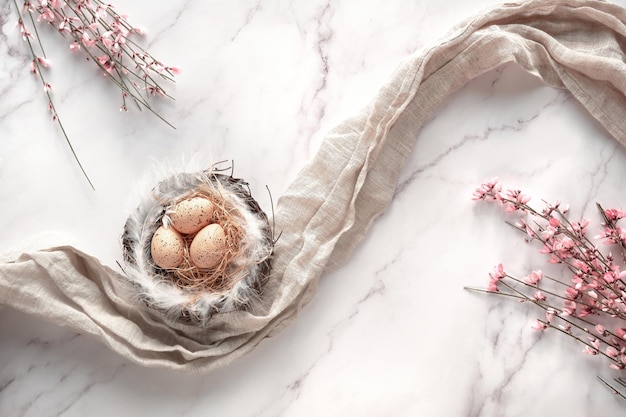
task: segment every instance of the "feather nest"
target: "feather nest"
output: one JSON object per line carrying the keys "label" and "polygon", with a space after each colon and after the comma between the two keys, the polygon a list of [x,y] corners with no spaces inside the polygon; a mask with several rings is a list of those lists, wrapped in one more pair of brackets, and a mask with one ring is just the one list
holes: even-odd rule
{"label": "feather nest", "polygon": [[[151,307],[160,311],[173,320],[187,320],[200,323],[206,322],[212,315],[247,308],[259,299],[261,290],[270,272],[274,241],[266,215],[252,197],[244,181],[216,172],[213,168],[206,171],[173,174],[162,181],[148,193],[144,193],[135,209],[129,216],[125,225],[122,242],[126,264],[125,273],[137,290],[137,297]],[[152,260],[150,248],[152,237],[158,227],[169,222],[168,207],[199,192],[210,193],[222,199],[227,215],[233,217],[243,231],[238,244],[238,252],[218,273],[227,278],[219,287],[188,287],[177,281],[175,271],[159,268]]]}

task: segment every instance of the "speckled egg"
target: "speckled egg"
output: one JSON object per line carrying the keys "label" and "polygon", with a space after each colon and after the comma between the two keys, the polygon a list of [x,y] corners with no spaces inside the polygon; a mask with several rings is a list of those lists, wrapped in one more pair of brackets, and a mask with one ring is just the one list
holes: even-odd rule
{"label": "speckled egg", "polygon": [[192,234],[197,232],[210,223],[214,210],[213,203],[207,199],[202,197],[194,197],[182,201],[175,205],[169,214],[172,226],[179,232],[185,234]]}
{"label": "speckled egg", "polygon": [[200,230],[191,242],[189,249],[189,255],[192,263],[199,268],[212,268],[218,265],[224,256],[226,247],[226,242],[224,230],[219,224],[214,223],[207,226]]}
{"label": "speckled egg", "polygon": [[185,253],[185,242],[183,238],[174,228],[161,226],[155,232],[151,241],[151,255],[154,263],[160,267],[165,269],[178,267],[183,261]]}

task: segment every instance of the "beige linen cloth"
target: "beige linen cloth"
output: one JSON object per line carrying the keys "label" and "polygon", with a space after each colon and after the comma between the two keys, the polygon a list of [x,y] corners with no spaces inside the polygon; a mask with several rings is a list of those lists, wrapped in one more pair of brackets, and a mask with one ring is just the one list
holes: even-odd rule
{"label": "beige linen cloth", "polygon": [[406,59],[368,107],[329,133],[316,156],[305,166],[277,204],[275,218],[277,229],[283,232],[276,248],[273,275],[263,293],[263,301],[251,310],[215,315],[205,328],[166,322],[159,315],[144,308],[131,297],[124,276],[102,264],[96,259],[70,246],[63,246],[22,253],[0,264],[0,303],[95,337],[120,354],[141,365],[169,368],[187,372],[207,372],[228,364],[248,352],[264,339],[275,334],[289,323],[313,296],[320,276],[345,261],[375,219],[391,201],[400,170],[414,144],[418,131],[433,115],[445,99],[471,79],[506,63],[515,62],[551,86],[566,89],[621,143],[626,143],[626,66],[624,62],[626,43],[626,10],[605,1],[563,0],[534,0],[520,3],[507,3],[481,13],[453,30],[452,34],[440,44]]}

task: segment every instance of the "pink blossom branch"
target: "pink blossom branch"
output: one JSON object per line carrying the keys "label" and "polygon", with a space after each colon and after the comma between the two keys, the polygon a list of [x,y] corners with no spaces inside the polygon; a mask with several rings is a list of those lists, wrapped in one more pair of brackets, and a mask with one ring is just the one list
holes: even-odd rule
{"label": "pink blossom branch", "polygon": [[[173,99],[157,82],[152,76],[152,72],[169,81],[174,81],[171,77],[180,70],[176,68],[162,65],[129,37],[130,34],[142,32],[132,27],[125,18],[114,12],[111,5],[106,5],[98,0],[94,0],[98,8],[88,3],[65,1],[55,7],[50,3],[42,5],[35,9],[46,20],[55,27],[55,31],[65,38],[69,38],[75,45],[84,50],[90,60],[94,62],[106,77],[112,81],[122,92],[122,99],[123,103],[119,110],[128,110],[125,100],[127,96],[131,97],[139,108],[145,108],[171,127],[176,128],[153,109],[138,88],[134,81],[130,81],[128,77],[133,77],[144,84],[144,92],[146,96],[153,95],[158,95]],[[100,9],[113,18],[117,28],[112,26],[96,12]],[[129,66],[124,64],[124,56],[128,57],[135,66]],[[102,55],[97,56],[90,50],[95,47]],[[62,6],[67,6],[73,15],[68,15]],[[135,72],[135,68],[140,70],[142,74]],[[110,38],[114,37],[115,41]]]}
{"label": "pink blossom branch", "polygon": [[[597,207],[600,212],[602,217],[603,217],[604,223],[608,228],[615,229],[617,228],[616,224],[617,220],[609,218],[606,212],[600,204],[596,203]],[[622,260],[626,262],[626,242],[622,239],[618,239],[618,243],[620,247],[622,256]]]}
{"label": "pink blossom branch", "polygon": [[[624,369],[624,364],[615,358],[605,353],[598,347],[597,347],[571,332],[544,320],[538,319],[538,322],[541,323],[547,327],[554,329],[570,337],[580,343],[587,347],[583,352],[593,355],[599,354],[604,356],[616,365],[620,369]],[[569,324],[573,324],[569,321],[561,318],[561,319]],[[595,340],[600,340],[599,338],[595,338]],[[604,343],[608,345],[605,341]]]}
{"label": "pink blossom branch", "polygon": [[[522,221],[522,227],[512,225],[517,229],[527,233],[531,239],[540,241],[546,249],[546,253],[553,257],[549,262],[556,263],[563,263],[569,267],[572,272],[576,273],[577,268],[576,261],[584,262],[592,271],[597,272],[593,279],[599,282],[618,299],[624,298],[621,289],[617,289],[604,278],[606,272],[612,269],[612,260],[607,260],[580,230],[571,223],[560,209],[558,203],[552,206],[546,203],[546,208],[541,214],[526,203],[531,199],[515,189],[502,194],[500,185],[495,180],[484,184],[475,191],[473,199],[478,200],[497,201],[504,206],[507,212],[520,211],[542,219],[548,223],[552,231],[546,239],[541,236],[548,230],[535,221],[537,229],[532,229],[526,222]],[[576,244],[571,245],[566,250],[558,251],[551,248],[553,244],[551,240],[562,234]],[[609,306],[610,310],[626,319],[625,313]],[[555,212],[567,226],[563,227],[561,223],[557,218],[552,216]],[[605,294],[599,293],[602,297],[601,301],[610,300]],[[624,284],[619,276],[612,276],[611,278]],[[606,270],[600,269],[594,261],[599,262]],[[583,274],[582,279],[586,284],[590,284]],[[570,262],[569,257],[575,260]]]}
{"label": "pink blossom branch", "polygon": [[[79,160],[56,110],[51,94],[51,87],[42,74],[42,67],[47,67],[49,63],[46,56],[37,23],[45,22],[57,33],[70,42],[69,49],[73,52],[84,51],[88,61],[92,61],[100,71],[120,89],[122,97],[121,111],[128,111],[127,98],[131,98],[139,110],[145,108],[169,126],[175,128],[151,106],[149,100],[150,96],[160,96],[174,100],[158,83],[158,79],[170,82],[180,72],[179,68],[165,65],[158,61],[131,38],[132,34],[142,35],[144,31],[131,25],[125,17],[116,12],[111,4],[106,4],[100,0],[24,0],[20,9],[17,0],[12,0],[18,15],[18,26],[32,56],[31,71],[38,75],[48,98],[48,106],[53,115],[53,120],[58,123],[72,153],[92,189],[94,188]],[[34,36],[29,31],[24,22],[24,14],[28,15]],[[41,57],[36,53],[31,40],[35,38],[41,52]]]}
{"label": "pink blossom branch", "polygon": [[[60,128],[67,144],[71,152],[83,175],[93,190],[95,190],[94,186],[81,163],[62,123],[52,99],[51,94],[51,88],[49,83],[45,80],[41,66],[41,61],[35,52],[30,39],[31,35],[23,29],[23,17],[16,0],[12,0],[19,17],[18,23],[21,27],[24,40],[26,41],[32,58],[32,69],[34,73],[38,75],[48,99],[48,105],[53,115],[53,121],[56,121]],[[39,40],[38,34],[37,39]]]}
{"label": "pink blossom branch", "polygon": [[[528,205],[530,197],[517,190],[503,190],[497,179],[480,184],[473,194],[473,199],[499,203],[508,213],[518,212],[533,219],[528,221],[521,217],[517,223],[506,222],[527,235],[527,241],[538,241],[543,248],[539,251],[549,257],[548,263],[563,264],[572,275],[570,283],[544,275],[539,271],[535,271],[523,280],[507,274],[500,263],[491,274],[487,289],[478,291],[506,296],[525,302],[530,302],[545,311],[546,319],[538,319],[533,327],[537,330],[555,329],[582,344],[584,353],[603,356],[609,360],[611,368],[622,371],[626,368],[626,285],[624,280],[626,274],[610,252],[605,256],[588,237],[586,233],[589,222],[586,218],[576,223],[569,220],[566,209],[562,209],[559,202],[553,205],[544,201],[545,207],[541,212]],[[626,211],[614,209],[605,210],[598,204],[605,229],[596,238],[619,247],[622,254],[622,259],[626,260],[626,230],[622,230],[616,223],[626,216]],[[542,284],[542,277],[553,283],[549,290]],[[619,377],[616,382],[626,388],[626,381]],[[531,289],[536,291],[531,295],[527,292]],[[478,290],[470,287],[466,289]]]}
{"label": "pink blossom branch", "polygon": [[[464,289],[470,291],[474,292],[478,292],[488,294],[494,294],[494,291],[492,291],[482,288],[469,286],[465,286]],[[516,299],[520,301],[526,301],[528,297],[524,296],[521,296],[513,294],[500,292],[496,292],[498,296],[509,297]]]}
{"label": "pink blossom branch", "polygon": [[[465,287],[465,289],[482,292],[512,297],[522,301],[527,301],[531,302],[545,311],[553,310],[557,314],[559,319],[569,324],[586,333],[589,333],[587,328],[583,327],[572,321],[566,319],[561,315],[564,311],[544,302],[540,302],[533,297],[531,297],[507,283],[503,282],[501,283],[516,294],[505,293],[479,289],[472,287]],[[509,279],[519,284],[531,289],[539,289],[539,287],[535,286],[506,273],[502,280]],[[555,297],[561,300],[569,300],[565,297],[541,287],[540,291],[545,294]],[[596,324],[581,317],[576,317],[576,319],[589,326],[594,327]],[[618,335],[608,329],[604,329],[605,335],[620,339]],[[547,278],[561,285],[566,285],[556,279],[543,275],[544,278]],[[598,336],[604,343],[609,344],[609,342],[605,342],[602,335]]]}
{"label": "pink blossom branch", "polygon": [[[514,287],[504,281],[500,281],[502,285],[514,293],[496,293],[500,295],[513,297],[525,302],[529,302],[535,305],[551,315],[556,315],[558,319],[568,324],[567,330],[555,325],[549,320],[544,320],[538,319],[537,321],[543,325],[542,329],[551,328],[558,330],[558,331],[571,337],[591,349],[586,352],[596,352],[592,354],[601,354],[607,358],[617,367],[623,369],[626,364],[620,361],[620,360],[605,353],[597,347],[571,332],[571,326],[586,334],[589,334],[588,329],[563,316],[563,311],[541,302],[531,297]],[[593,338],[600,341],[606,346],[613,346],[608,342],[600,336]],[[577,316],[576,319],[593,327],[593,323]],[[507,274],[505,277],[525,285],[527,284]],[[494,293],[491,291],[481,291],[488,293]],[[475,290],[470,287],[469,290]]]}
{"label": "pink blossom branch", "polygon": [[[610,389],[612,393],[620,397],[625,400],[626,400],[626,396],[619,391],[613,386],[608,382],[601,377],[597,376],[598,379],[606,386]],[[617,378],[613,380],[622,386],[624,388],[626,388],[626,383],[623,382],[622,378]]]}

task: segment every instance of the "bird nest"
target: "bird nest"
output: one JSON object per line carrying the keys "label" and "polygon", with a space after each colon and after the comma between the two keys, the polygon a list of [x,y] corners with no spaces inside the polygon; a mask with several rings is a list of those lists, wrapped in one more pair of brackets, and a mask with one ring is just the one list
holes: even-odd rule
{"label": "bird nest", "polygon": [[[122,237],[126,276],[134,285],[141,300],[175,320],[203,322],[209,319],[212,315],[247,308],[258,299],[271,270],[271,261],[274,245],[274,237],[266,215],[252,196],[245,181],[211,170],[195,173],[182,173],[174,175],[159,183],[149,195],[143,196],[137,208],[129,217],[125,225]],[[184,202],[198,200],[211,206],[209,218],[191,231],[178,227],[184,234],[174,229],[177,209]],[[211,227],[220,231],[219,239],[211,241],[202,236]],[[175,237],[175,244],[162,243],[157,237],[164,231]],[[173,250],[175,255],[169,256],[166,251],[165,261],[161,260],[162,255],[159,251]],[[202,260],[205,254],[215,261],[207,265]],[[194,241],[207,244],[209,248],[202,247]]]}

